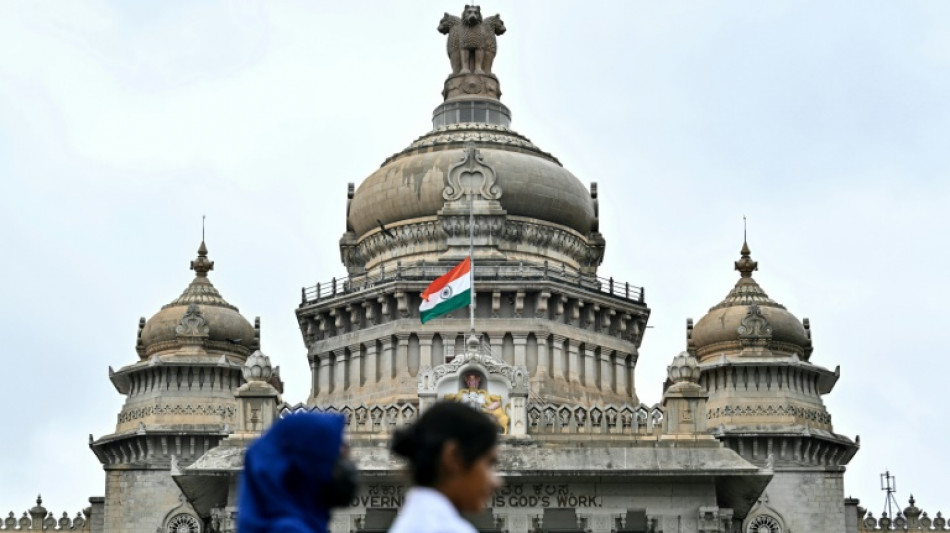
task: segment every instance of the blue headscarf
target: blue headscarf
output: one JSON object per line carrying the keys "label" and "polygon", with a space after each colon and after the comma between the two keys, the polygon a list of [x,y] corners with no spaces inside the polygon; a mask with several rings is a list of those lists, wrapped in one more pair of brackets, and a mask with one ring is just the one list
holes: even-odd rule
{"label": "blue headscarf", "polygon": [[238,532],[243,533],[327,533],[330,514],[325,498],[324,491],[332,477],[343,439],[344,417],[340,415],[308,413],[298,413],[278,421],[260,438],[248,448],[240,481],[238,516]]}

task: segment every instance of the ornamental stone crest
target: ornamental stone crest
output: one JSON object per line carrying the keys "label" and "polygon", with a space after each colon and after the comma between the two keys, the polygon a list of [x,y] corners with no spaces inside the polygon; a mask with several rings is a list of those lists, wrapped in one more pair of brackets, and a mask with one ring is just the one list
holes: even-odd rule
{"label": "ornamental stone crest", "polygon": [[175,330],[177,335],[181,337],[207,337],[211,331],[207,321],[203,316],[197,304],[191,303],[188,307],[179,324]]}
{"label": "ornamental stone crest", "polygon": [[748,306],[747,314],[741,321],[740,325],[737,329],[740,339],[771,339],[772,333],[772,329],[767,319],[762,313],[760,308],[756,303]]}
{"label": "ornamental stone crest", "polygon": [[474,198],[488,200],[500,200],[503,191],[496,182],[496,173],[492,166],[486,163],[479,149],[472,142],[465,145],[463,158],[458,162],[452,165],[446,175],[443,197],[446,201],[458,201],[468,194],[478,195]]}

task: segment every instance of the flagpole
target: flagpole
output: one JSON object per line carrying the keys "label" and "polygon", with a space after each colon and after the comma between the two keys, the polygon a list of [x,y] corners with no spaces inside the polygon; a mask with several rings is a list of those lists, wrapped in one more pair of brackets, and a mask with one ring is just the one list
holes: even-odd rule
{"label": "flagpole", "polygon": [[471,336],[475,334],[474,320],[475,294],[474,273],[475,269],[473,253],[474,245],[474,229],[473,190],[469,190],[469,198],[470,218],[469,222],[470,228],[470,247],[469,251],[470,265],[470,307],[470,328]]}

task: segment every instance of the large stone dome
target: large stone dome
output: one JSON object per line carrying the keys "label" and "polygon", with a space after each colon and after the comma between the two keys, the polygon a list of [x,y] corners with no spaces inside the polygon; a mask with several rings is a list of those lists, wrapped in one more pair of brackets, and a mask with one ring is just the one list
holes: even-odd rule
{"label": "large stone dome", "polygon": [[783,306],[770,298],[752,277],[752,272],[757,270],[757,262],[752,261],[748,245],[744,242],[740,260],[736,262],[736,269],[740,271],[741,277],[723,301],[714,306],[693,327],[690,334],[690,347],[702,361],[723,353],[739,353],[745,347],[766,348],[774,352],[793,353],[804,359],[809,358],[812,348],[810,336],[806,326]]}
{"label": "large stone dome", "polygon": [[591,231],[595,216],[594,207],[589,190],[552,156],[540,150],[526,138],[503,126],[477,123],[460,123],[438,128],[418,139],[403,151],[391,157],[359,186],[352,199],[349,214],[349,225],[358,237],[377,227],[380,222],[386,225],[424,217],[433,217],[444,205],[445,173],[450,166],[464,158],[464,144],[475,142],[486,164],[493,167],[502,193],[499,202],[508,215],[537,219],[567,227],[585,236]]}
{"label": "large stone dome", "polygon": [[207,249],[203,241],[198,252],[198,258],[190,264],[197,275],[180,296],[165,306],[147,321],[141,329],[139,343],[139,353],[144,358],[160,353],[179,349],[185,346],[200,346],[211,352],[224,352],[246,356],[258,347],[258,330],[238,312],[238,308],[227,302],[208,279],[207,274],[213,267],[213,262],[207,259]]}

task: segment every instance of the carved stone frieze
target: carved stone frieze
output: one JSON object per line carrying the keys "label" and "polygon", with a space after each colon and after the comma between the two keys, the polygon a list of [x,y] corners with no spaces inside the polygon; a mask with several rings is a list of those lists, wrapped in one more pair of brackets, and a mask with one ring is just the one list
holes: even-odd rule
{"label": "carved stone frieze", "polygon": [[117,418],[119,423],[124,423],[151,416],[176,415],[193,415],[216,416],[226,419],[232,419],[236,412],[235,407],[230,405],[212,404],[194,405],[188,404],[184,405],[178,404],[165,404],[161,405],[151,405],[130,409],[125,409],[119,413]]}
{"label": "carved stone frieze", "polygon": [[787,404],[772,405],[768,404],[760,405],[739,405],[720,407],[708,410],[709,419],[724,417],[742,417],[751,416],[764,417],[773,416],[777,417],[792,416],[804,420],[830,425],[832,421],[831,415],[823,409],[813,409]]}
{"label": "carved stone frieze", "polygon": [[443,229],[443,224],[436,220],[428,220],[414,223],[392,226],[386,229],[395,237],[387,236],[381,232],[377,232],[367,235],[354,246],[347,245],[346,253],[342,249],[344,264],[348,267],[354,266],[363,267],[372,266],[380,256],[397,257],[425,251],[440,252],[446,250],[446,235]]}
{"label": "carved stone frieze", "polygon": [[[561,227],[499,215],[480,215],[475,218],[474,237],[477,241],[493,247],[502,253],[513,253],[536,257],[538,261],[550,260],[585,270],[595,269],[602,261],[604,248],[590,245],[587,238]],[[382,261],[414,256],[428,252],[439,254],[448,250],[448,239],[468,239],[470,221],[467,214],[442,215],[438,218],[388,227],[394,238],[388,237],[381,232],[370,233],[356,245],[347,245],[346,252],[341,248],[347,269],[360,269],[376,269]]]}
{"label": "carved stone frieze", "polygon": [[348,433],[377,433],[381,431],[387,431],[410,423],[418,417],[419,411],[417,407],[410,403],[400,403],[369,404],[361,403],[348,404],[350,403],[313,406],[299,404],[292,406],[284,403],[279,409],[279,417],[283,418],[291,414],[302,412],[322,412],[343,414],[345,421],[345,425]]}
{"label": "carved stone frieze", "polygon": [[634,434],[643,433],[651,435],[662,431],[664,412],[660,405],[648,406],[642,403],[638,405],[628,404],[576,404],[570,405],[554,403],[544,403],[530,402],[527,409],[528,425],[528,434],[563,433],[624,434]]}

